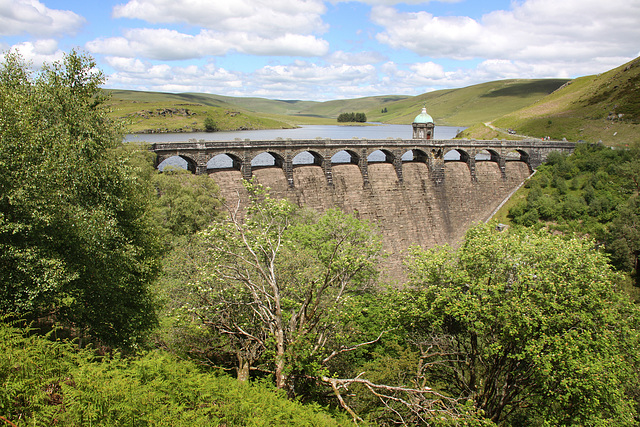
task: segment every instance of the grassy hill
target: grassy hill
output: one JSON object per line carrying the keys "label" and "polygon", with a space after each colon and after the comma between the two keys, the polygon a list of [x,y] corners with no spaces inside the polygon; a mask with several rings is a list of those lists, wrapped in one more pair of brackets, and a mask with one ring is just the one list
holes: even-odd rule
{"label": "grassy hill", "polygon": [[460,89],[443,90],[412,97],[400,95],[377,96],[324,102],[285,100],[273,100],[261,98],[238,98],[207,94],[188,93],[178,94],[116,90],[109,91],[112,96],[110,103],[112,117],[128,120],[128,132],[185,132],[204,130],[204,119],[208,116],[212,118],[220,130],[283,128],[304,124],[336,124],[337,115],[344,112],[366,112],[369,121],[399,124],[410,124],[424,104],[438,125],[469,126],[475,123],[491,120],[535,102],[562,85],[566,80],[548,79],[544,80],[509,80],[485,83]]}
{"label": "grassy hill", "polygon": [[109,103],[111,117],[124,120],[127,125],[127,131],[133,133],[194,132],[205,130],[205,120],[208,116],[213,120],[218,130],[237,130],[290,128],[296,126],[290,122],[283,121],[247,110],[240,105],[228,102],[224,97],[213,96],[205,94],[174,94],[166,93],[110,90],[111,98]]}
{"label": "grassy hill", "polygon": [[[640,141],[640,57],[626,64],[602,74],[582,77],[572,80],[555,92],[532,104],[516,111],[511,112],[493,121],[492,125],[500,129],[512,128],[519,133],[538,137],[549,136],[556,139],[565,138],[572,141],[583,140],[589,142],[603,141],[607,145],[624,146]],[[482,125],[477,125],[466,131],[466,136],[478,138],[492,132]]]}
{"label": "grassy hill", "polygon": [[470,126],[474,124],[492,120],[503,115],[531,104],[547,95],[565,84],[568,80],[558,79],[542,79],[538,80],[506,80],[484,83],[463,88],[435,91],[395,102],[386,106],[388,113],[381,113],[380,109],[367,111],[367,117],[371,120],[399,124],[411,123],[422,107],[426,106],[428,113],[433,117],[436,124],[454,126]]}

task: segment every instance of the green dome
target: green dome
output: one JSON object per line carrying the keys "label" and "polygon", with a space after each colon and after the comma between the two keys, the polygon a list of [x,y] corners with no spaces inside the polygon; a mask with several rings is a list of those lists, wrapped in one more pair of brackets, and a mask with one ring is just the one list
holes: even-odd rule
{"label": "green dome", "polygon": [[420,123],[422,124],[433,123],[433,119],[426,111],[426,107],[423,107],[421,114],[420,114],[414,119],[414,123]]}

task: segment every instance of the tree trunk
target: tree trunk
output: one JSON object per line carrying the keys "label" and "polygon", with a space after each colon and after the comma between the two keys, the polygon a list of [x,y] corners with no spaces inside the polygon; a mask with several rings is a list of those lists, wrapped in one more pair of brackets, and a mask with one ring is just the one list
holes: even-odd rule
{"label": "tree trunk", "polygon": [[277,333],[276,340],[276,367],[275,371],[276,387],[280,389],[283,389],[285,385],[285,377],[284,373],[285,361],[285,353],[284,336],[284,332],[281,328]]}
{"label": "tree trunk", "polygon": [[250,369],[250,362],[239,354],[237,356],[238,360],[237,375],[237,380],[242,383],[246,383],[249,379]]}

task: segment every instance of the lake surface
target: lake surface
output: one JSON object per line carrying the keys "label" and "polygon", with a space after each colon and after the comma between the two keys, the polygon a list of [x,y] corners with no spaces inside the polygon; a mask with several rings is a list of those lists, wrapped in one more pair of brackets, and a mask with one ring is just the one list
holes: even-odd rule
{"label": "lake surface", "polygon": [[[411,125],[397,125],[379,124],[381,125],[362,126],[316,125],[304,125],[295,129],[280,129],[212,132],[181,133],[145,134],[129,134],[125,136],[125,141],[140,141],[153,143],[158,142],[186,142],[192,139],[208,141],[232,141],[238,139],[262,140],[293,139],[314,139],[318,138],[343,139],[361,138],[368,139],[378,139],[397,138],[408,139],[412,138],[413,132]],[[434,130],[434,139],[450,139],[466,127],[436,126]]]}
{"label": "lake surface", "polygon": [[[365,126],[313,125],[304,125],[295,129],[279,129],[215,132],[182,133],[142,134],[128,134],[125,138],[125,142],[187,142],[191,140],[204,141],[265,140],[290,139],[297,140],[322,138],[339,139],[350,139],[354,138],[371,139],[411,139],[413,132],[411,125],[395,125],[382,124]],[[450,139],[466,127],[435,126],[434,139]],[[207,168],[229,168],[232,164],[231,158],[226,155],[220,155],[210,160]],[[252,166],[269,166],[275,164],[275,159],[269,153],[261,153],[252,160]],[[163,161],[159,166],[160,171],[167,166],[175,166],[187,169],[187,164],[185,160],[176,156]],[[313,164],[313,156],[308,153],[301,153],[293,159],[295,165]],[[350,162],[350,156],[345,152],[338,152],[331,161],[335,163],[346,163]],[[369,156],[368,161],[383,161],[385,156],[382,152],[374,152]],[[411,160],[412,153],[405,153],[402,160]],[[459,155],[456,151],[453,156]]]}

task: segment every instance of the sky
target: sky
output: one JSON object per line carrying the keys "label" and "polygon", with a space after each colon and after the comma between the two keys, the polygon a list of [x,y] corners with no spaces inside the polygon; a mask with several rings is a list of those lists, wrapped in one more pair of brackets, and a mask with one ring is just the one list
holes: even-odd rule
{"label": "sky", "polygon": [[62,59],[64,53],[74,48],[92,56],[106,76],[106,88],[171,92],[197,92],[231,96],[322,101],[380,95],[417,95],[435,90],[464,87],[488,81],[517,78],[572,78],[607,71],[640,56],[640,0],[368,0],[349,1],[335,0],[0,0],[0,52],[16,50],[35,67]]}

